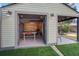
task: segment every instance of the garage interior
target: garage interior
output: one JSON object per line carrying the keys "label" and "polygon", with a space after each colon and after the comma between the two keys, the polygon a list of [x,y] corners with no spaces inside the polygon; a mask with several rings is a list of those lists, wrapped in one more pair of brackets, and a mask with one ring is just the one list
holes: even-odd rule
{"label": "garage interior", "polygon": [[45,36],[45,19],[46,15],[42,15],[30,14],[18,14],[19,18],[19,36],[18,45],[21,46],[27,46],[38,45],[45,44],[46,43]]}

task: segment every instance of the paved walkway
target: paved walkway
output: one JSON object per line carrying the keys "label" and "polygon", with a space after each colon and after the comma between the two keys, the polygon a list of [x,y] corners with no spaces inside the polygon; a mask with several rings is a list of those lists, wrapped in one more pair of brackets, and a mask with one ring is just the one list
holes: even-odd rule
{"label": "paved walkway", "polygon": [[54,46],[49,46],[60,56],[65,56],[55,47],[57,46],[52,45]]}
{"label": "paved walkway", "polygon": [[77,43],[77,41],[69,39],[62,37],[57,39],[57,44],[59,45],[66,44]]}

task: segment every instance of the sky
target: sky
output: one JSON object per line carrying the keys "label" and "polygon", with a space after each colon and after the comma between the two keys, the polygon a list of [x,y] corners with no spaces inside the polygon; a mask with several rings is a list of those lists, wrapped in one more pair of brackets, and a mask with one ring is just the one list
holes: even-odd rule
{"label": "sky", "polygon": [[0,3],[0,7],[1,7],[8,4],[9,3]]}
{"label": "sky", "polygon": [[[75,3],[76,7],[77,7],[77,11],[79,11],[79,3]],[[0,7],[8,4],[9,3],[0,3]]]}
{"label": "sky", "polygon": [[78,12],[79,10],[79,3],[74,4],[76,5]]}

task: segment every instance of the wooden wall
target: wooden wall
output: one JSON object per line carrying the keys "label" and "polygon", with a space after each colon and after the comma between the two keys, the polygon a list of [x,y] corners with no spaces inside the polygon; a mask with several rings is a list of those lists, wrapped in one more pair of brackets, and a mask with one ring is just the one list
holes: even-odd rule
{"label": "wooden wall", "polygon": [[24,23],[24,31],[37,31],[37,29],[40,30],[42,29],[42,22],[28,22]]}

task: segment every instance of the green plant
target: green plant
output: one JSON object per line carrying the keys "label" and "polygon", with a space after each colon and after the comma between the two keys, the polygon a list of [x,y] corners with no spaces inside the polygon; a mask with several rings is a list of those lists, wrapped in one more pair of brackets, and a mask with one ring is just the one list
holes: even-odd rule
{"label": "green plant", "polygon": [[62,27],[62,31],[65,33],[67,33],[69,30],[69,25],[68,24],[64,24]]}

